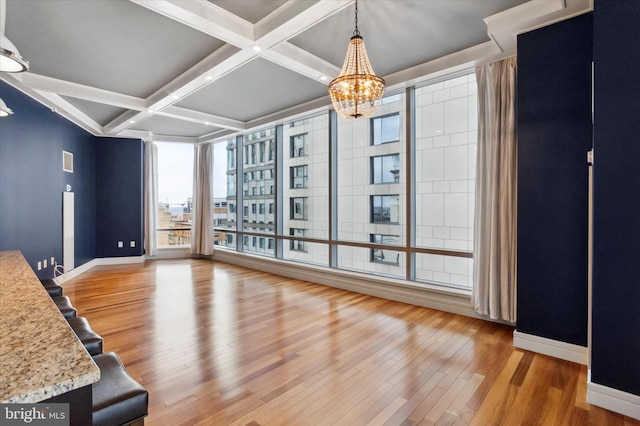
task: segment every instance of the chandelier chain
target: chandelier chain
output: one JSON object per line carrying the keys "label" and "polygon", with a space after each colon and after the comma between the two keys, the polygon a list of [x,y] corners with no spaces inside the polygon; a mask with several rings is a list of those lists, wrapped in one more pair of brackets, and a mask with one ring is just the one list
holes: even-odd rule
{"label": "chandelier chain", "polygon": [[354,20],[355,24],[355,29],[353,35],[354,36],[360,36],[360,33],[358,29],[358,1],[356,0],[355,3],[355,16]]}

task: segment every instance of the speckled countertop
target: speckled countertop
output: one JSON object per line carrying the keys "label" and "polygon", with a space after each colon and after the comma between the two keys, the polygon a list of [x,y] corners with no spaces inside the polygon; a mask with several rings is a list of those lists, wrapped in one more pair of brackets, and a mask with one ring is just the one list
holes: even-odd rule
{"label": "speckled countertop", "polygon": [[100,371],[80,342],[26,261],[20,251],[0,251],[0,403],[33,403],[97,382],[100,377]]}

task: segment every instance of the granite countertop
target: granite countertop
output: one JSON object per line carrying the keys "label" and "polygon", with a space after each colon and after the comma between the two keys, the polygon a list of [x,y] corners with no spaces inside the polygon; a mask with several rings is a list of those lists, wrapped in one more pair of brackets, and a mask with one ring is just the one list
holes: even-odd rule
{"label": "granite countertop", "polygon": [[54,303],[23,256],[20,251],[0,251],[0,403],[35,403],[69,391],[89,385],[99,380],[100,371]]}

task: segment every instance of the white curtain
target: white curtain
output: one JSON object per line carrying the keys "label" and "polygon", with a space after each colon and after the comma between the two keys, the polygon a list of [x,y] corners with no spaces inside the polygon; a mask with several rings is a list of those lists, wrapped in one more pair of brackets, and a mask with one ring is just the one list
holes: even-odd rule
{"label": "white curtain", "polygon": [[213,148],[212,144],[194,145],[193,213],[191,253],[198,254],[208,255],[213,253],[213,242],[212,221],[213,217],[212,204]]}
{"label": "white curtain", "polygon": [[516,240],[517,206],[517,142],[515,122],[516,58],[512,57],[501,61],[476,68],[476,76],[478,88],[478,138],[474,246],[474,276],[473,299],[475,311],[491,318],[512,322],[516,322]]}
{"label": "white curtain", "polygon": [[146,256],[152,256],[157,254],[157,236],[156,232],[157,224],[158,198],[158,151],[157,146],[151,141],[147,141],[144,147],[144,247]]}

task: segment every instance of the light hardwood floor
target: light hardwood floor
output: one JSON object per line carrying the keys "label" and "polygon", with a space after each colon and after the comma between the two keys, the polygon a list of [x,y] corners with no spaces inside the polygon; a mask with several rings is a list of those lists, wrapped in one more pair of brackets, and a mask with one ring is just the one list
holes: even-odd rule
{"label": "light hardwood floor", "polygon": [[82,316],[87,317],[93,329],[104,337],[104,351],[117,351],[131,375],[150,391],[148,425],[432,425],[640,425],[638,421],[586,404],[586,367],[512,348],[512,327],[349,292],[222,263],[205,260],[148,261],[140,265],[95,268],[64,284],[64,291]]}

